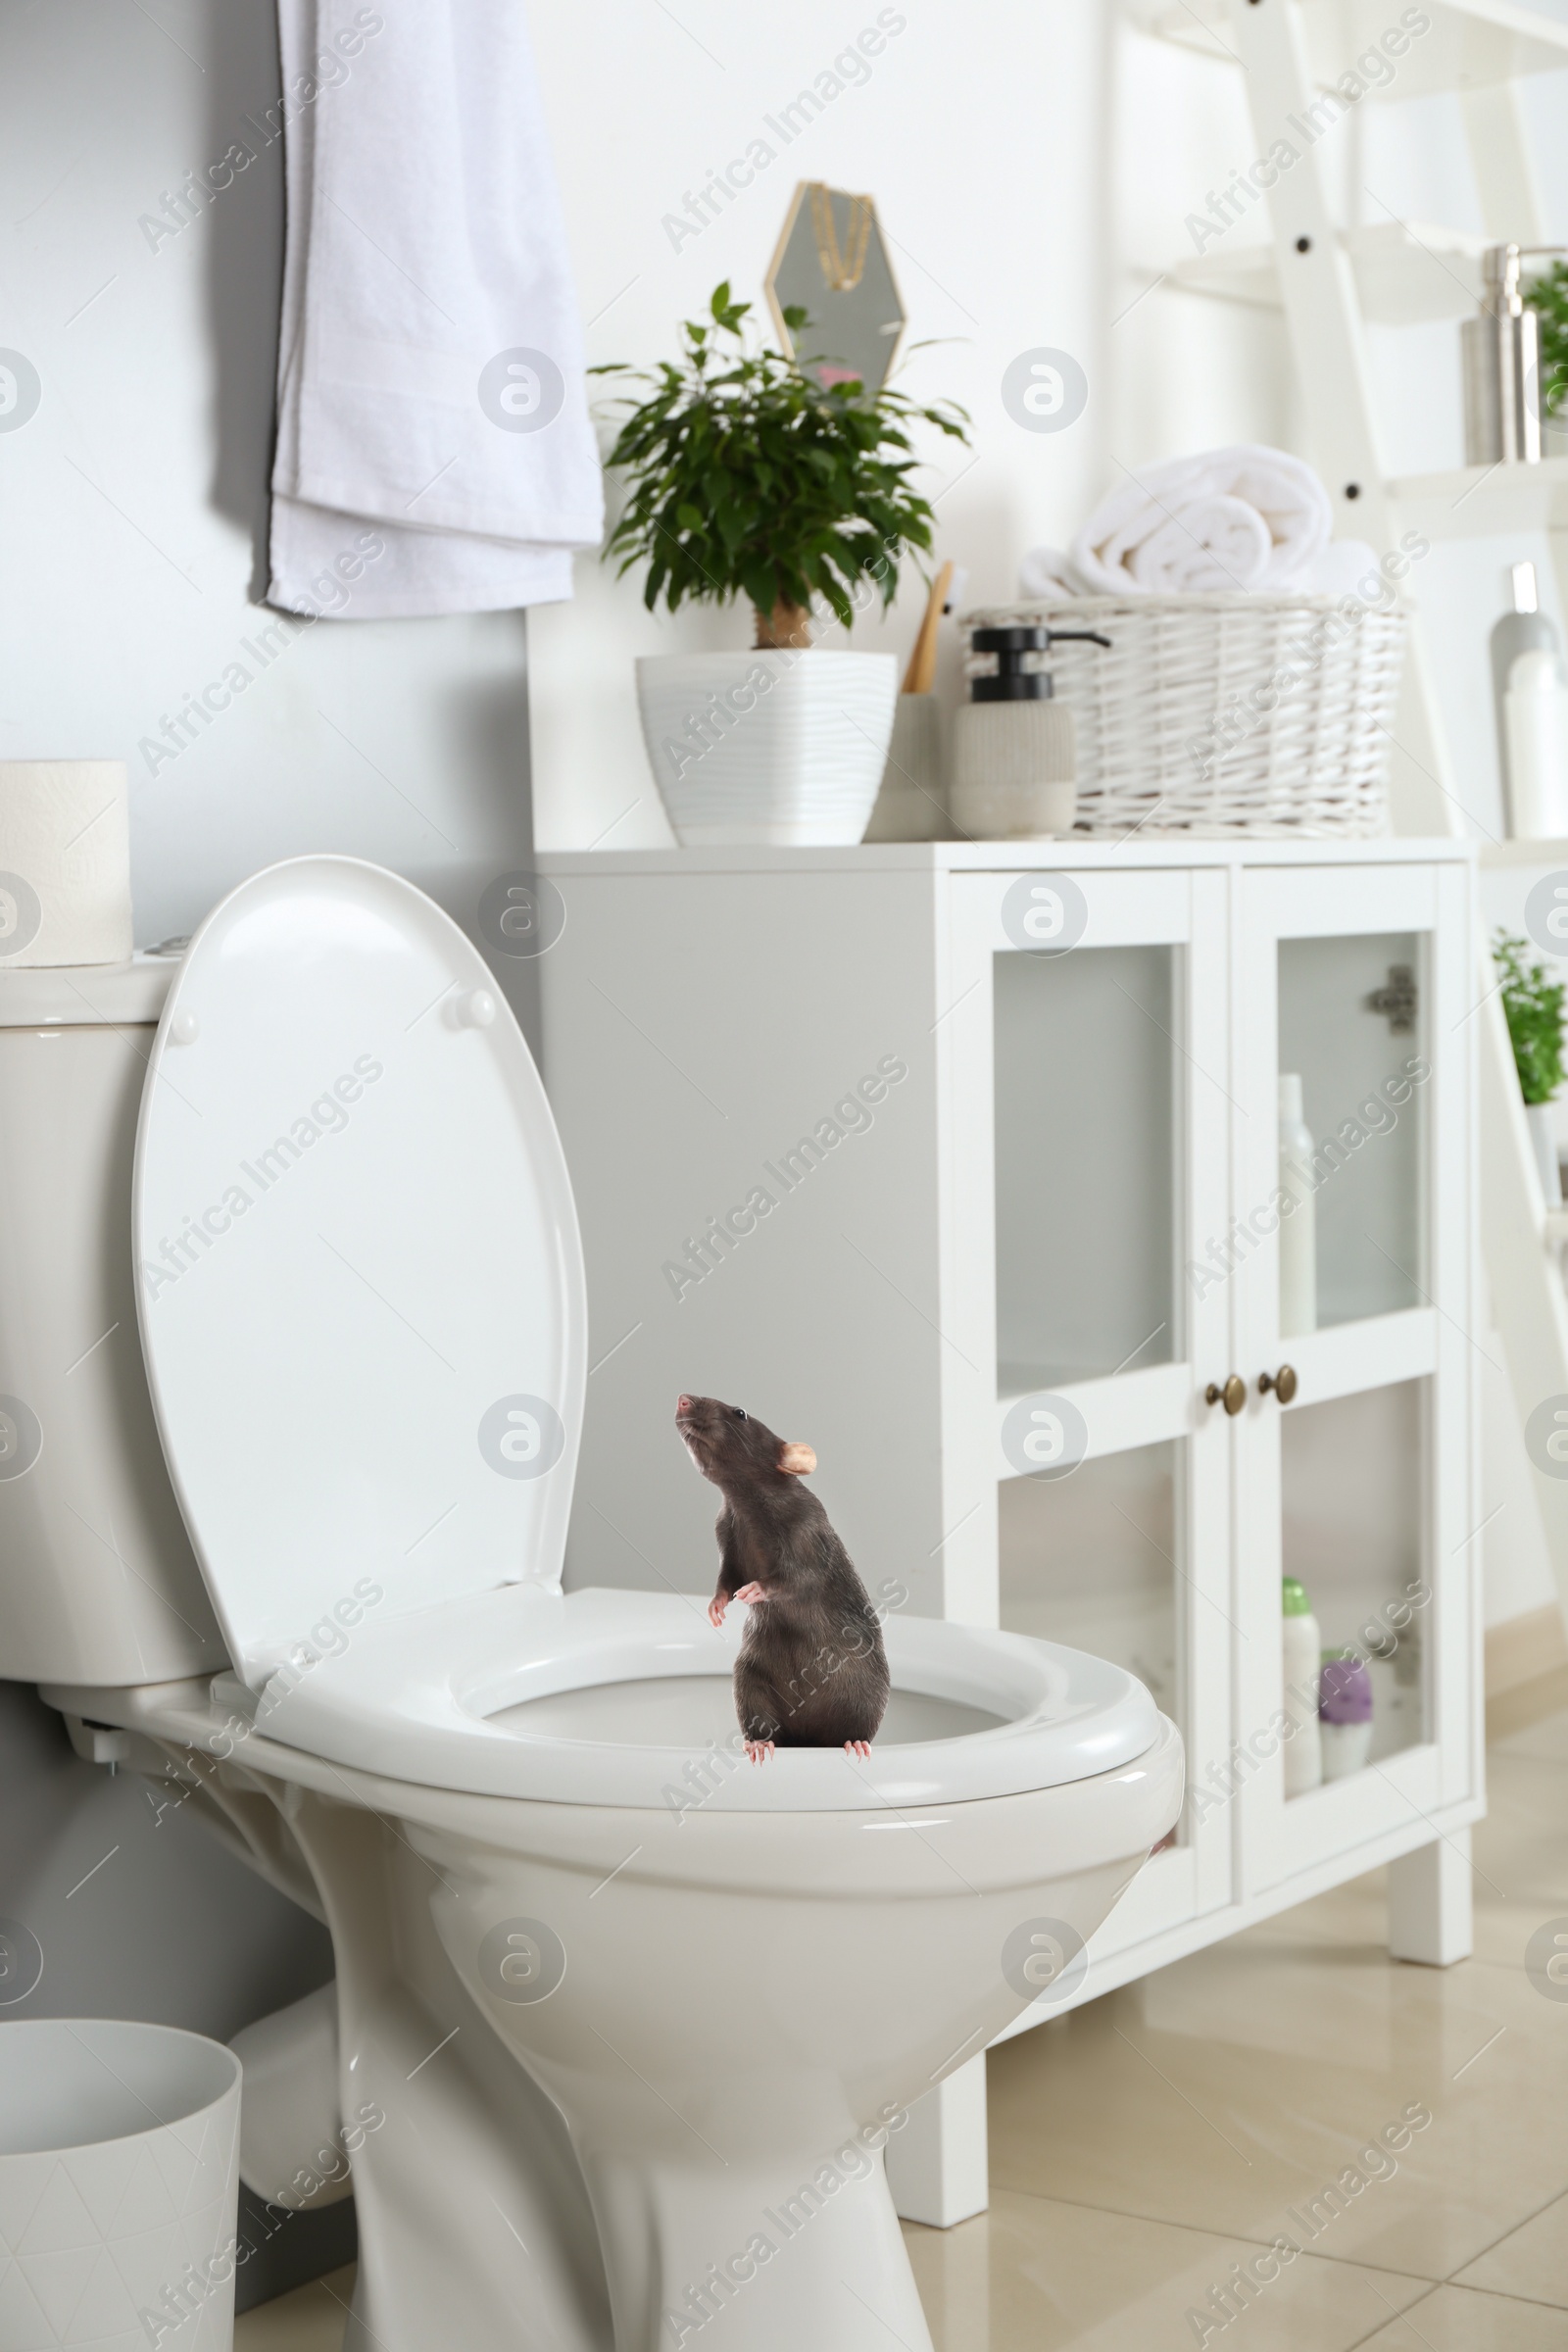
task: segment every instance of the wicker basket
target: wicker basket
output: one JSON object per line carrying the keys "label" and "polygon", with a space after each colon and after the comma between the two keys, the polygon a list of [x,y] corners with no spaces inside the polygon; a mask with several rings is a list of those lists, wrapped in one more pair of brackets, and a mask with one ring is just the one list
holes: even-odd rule
{"label": "wicker basket", "polygon": [[[1225,593],[1179,596],[1095,597],[1021,603],[965,613],[964,629],[1029,624],[1101,631],[1112,644],[1062,643],[1038,658],[1054,673],[1055,694],[1076,715],[1078,775],[1076,831],[1117,837],[1134,828],[1205,834],[1369,837],[1388,832],[1385,778],[1402,662],[1405,614],[1349,598]],[[985,667],[985,658],[969,656],[970,675]]]}

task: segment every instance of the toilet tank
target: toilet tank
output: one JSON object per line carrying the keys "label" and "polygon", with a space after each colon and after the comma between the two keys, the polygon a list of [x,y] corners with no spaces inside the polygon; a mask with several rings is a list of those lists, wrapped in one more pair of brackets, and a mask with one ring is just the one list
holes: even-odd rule
{"label": "toilet tank", "polygon": [[146,1685],[212,1671],[226,1663],[224,1648],[168,1477],[141,1358],[131,1250],[131,1182],[137,1114],[149,1050],[174,966],[169,959],[139,957],[127,965],[0,969],[0,1679],[104,1686]]}

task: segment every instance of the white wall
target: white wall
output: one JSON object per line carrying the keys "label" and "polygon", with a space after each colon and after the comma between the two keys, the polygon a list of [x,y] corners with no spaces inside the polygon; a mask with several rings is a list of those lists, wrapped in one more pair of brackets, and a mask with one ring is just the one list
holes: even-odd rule
{"label": "white wall", "polygon": [[[715,0],[665,10],[593,0],[571,12],[535,11],[535,33],[592,360],[648,362],[674,353],[676,319],[698,314],[719,276],[756,301],[796,180],[813,176],[875,192],[910,317],[909,339],[946,339],[905,363],[907,389],[959,398],[974,416],[973,459],[937,444],[926,491],[940,500],[940,551],[968,567],[967,602],[1012,595],[1020,553],[1042,539],[1061,544],[1126,469],[1229,439],[1277,442],[1308,455],[1280,314],[1179,292],[1167,272],[1193,249],[1185,219],[1255,150],[1241,69],[1146,36],[1108,0],[979,0],[957,21],[912,2],[863,83],[837,96],[788,148],[764,124],[878,17],[862,0],[807,0],[789,12],[737,12]],[[634,582],[581,562],[575,604],[539,611],[532,621],[536,825],[543,845],[631,847],[669,839],[641,747],[631,671],[635,655],[747,642],[745,611],[645,614]],[[1485,635],[1506,600],[1508,564],[1533,554],[1548,610],[1558,610],[1548,545],[1543,535],[1436,548],[1418,589],[1446,707],[1461,799],[1481,832],[1499,828]],[[1347,222],[1400,218],[1477,231],[1484,226],[1456,99],[1393,97],[1348,115],[1315,153]],[[1458,323],[1369,332],[1387,469],[1403,474],[1460,463]],[[1086,415],[1060,436],[1025,432],[1003,410],[999,382],[1008,360],[1035,343],[1070,349],[1089,369]],[[1547,228],[1568,236],[1568,74],[1540,78],[1525,92]],[[692,192],[760,134],[779,151],[751,186],[695,237],[669,226]],[[890,624],[859,623],[856,645],[906,651],[922,599],[912,573]],[[1235,244],[1268,239],[1262,208],[1228,232]],[[958,683],[951,632],[942,688],[950,704]]]}
{"label": "white wall", "polygon": [[[974,416],[972,454],[945,447],[925,488],[939,503],[939,551],[968,565],[971,602],[1013,595],[1019,557],[1032,544],[1068,533],[1103,483],[1109,429],[1103,343],[1109,286],[1109,155],[1103,131],[1112,9],[1079,0],[971,0],[962,10],[907,0],[884,15],[904,21],[859,86],[848,88],[787,148],[763,125],[878,20],[882,0],[799,0],[784,9],[684,0],[671,12],[647,0],[584,0],[569,10],[535,7],[531,15],[593,363],[672,356],[677,319],[699,315],[720,277],[760,304],[763,277],[797,181],[815,178],[875,194],[909,320],[907,340],[946,339],[908,358],[900,379],[912,396],[957,398]],[[669,839],[646,764],[636,718],[631,664],[634,655],[751,642],[744,609],[654,619],[642,612],[635,585],[582,562],[575,605],[538,612],[532,620],[536,826],[543,845],[634,847]],[[998,387],[1007,362],[1036,345],[1069,350],[1089,371],[1086,414],[1060,435],[1027,432],[1005,415]],[[760,135],[778,151],[752,185],[697,237],[673,240],[663,218]],[[857,624],[856,648],[907,653],[924,595],[912,573],[890,625]]]}

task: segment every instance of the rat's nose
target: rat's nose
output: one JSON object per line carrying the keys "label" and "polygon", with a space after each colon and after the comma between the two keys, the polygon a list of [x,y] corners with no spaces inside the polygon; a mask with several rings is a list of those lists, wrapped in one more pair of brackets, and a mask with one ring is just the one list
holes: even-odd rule
{"label": "rat's nose", "polygon": [[677,1418],[690,1412],[693,1404],[693,1399],[689,1395],[683,1394],[677,1397],[676,1414]]}

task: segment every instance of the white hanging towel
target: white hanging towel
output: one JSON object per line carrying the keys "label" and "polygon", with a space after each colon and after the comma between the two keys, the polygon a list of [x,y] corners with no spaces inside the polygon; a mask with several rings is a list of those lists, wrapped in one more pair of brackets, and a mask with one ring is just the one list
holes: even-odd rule
{"label": "white hanging towel", "polygon": [[366,7],[349,0],[278,0],[284,93],[287,215],[269,601],[284,609],[351,619],[527,607],[570,596],[572,551],[598,546],[603,524],[602,477],[585,397],[581,335],[520,0],[418,0],[416,5]]}
{"label": "white hanging towel", "polygon": [[1238,445],[1148,467],[1111,494],[1072,543],[1072,567],[1090,594],[1185,593],[1219,590],[1308,590],[1332,529],[1332,508],[1324,485],[1309,465],[1288,453],[1263,446]]}

